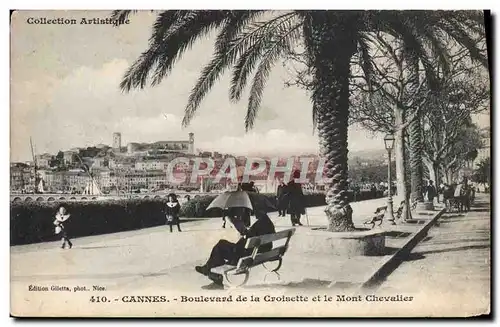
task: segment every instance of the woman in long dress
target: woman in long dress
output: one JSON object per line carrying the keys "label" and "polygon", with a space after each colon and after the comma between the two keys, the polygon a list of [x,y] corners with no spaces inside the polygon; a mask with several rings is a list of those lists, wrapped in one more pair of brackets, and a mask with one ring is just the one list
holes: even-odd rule
{"label": "woman in long dress", "polygon": [[70,217],[70,215],[62,205],[57,212],[53,223],[55,226],[55,232],[57,235],[61,235],[62,239],[61,237],[62,243],[61,248],[65,249],[66,248],[66,244],[68,244],[69,248],[71,249],[73,244],[69,238],[67,231],[65,227],[65,223]]}
{"label": "woman in long dress", "polygon": [[175,194],[174,195],[173,193],[168,196],[169,200],[166,205],[165,209],[166,221],[170,228],[170,232],[172,232],[173,231],[172,226],[175,225],[177,226],[179,232],[181,232],[180,225],[179,213],[180,211],[180,205]]}

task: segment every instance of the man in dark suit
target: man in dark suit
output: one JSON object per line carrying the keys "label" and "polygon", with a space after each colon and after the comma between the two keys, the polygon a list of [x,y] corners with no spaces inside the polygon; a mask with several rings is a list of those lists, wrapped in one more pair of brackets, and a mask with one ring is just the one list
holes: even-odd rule
{"label": "man in dark suit", "polygon": [[277,193],[276,195],[277,199],[277,203],[279,215],[279,217],[285,217],[286,213],[286,209],[288,205],[286,201],[286,195],[285,197],[286,191],[286,185],[283,180],[280,180],[280,183],[277,188]]}
{"label": "man in dark suit", "polygon": [[300,226],[304,225],[300,221],[301,215],[306,215],[305,208],[305,197],[303,193],[301,184],[295,182],[295,180],[300,178],[300,171],[295,171],[293,174],[293,178],[288,184],[286,188],[286,195],[288,199],[287,204],[288,204],[287,213],[291,215],[291,220],[292,226],[298,225]]}
{"label": "man in dark suit", "polygon": [[[275,233],[275,229],[274,225],[267,214],[261,210],[256,211],[256,221],[248,230],[239,220],[232,220],[235,227],[240,233],[241,237],[236,244],[223,239],[221,239],[213,248],[209,258],[204,266],[196,266],[195,270],[211,279],[217,285],[222,286],[223,281],[223,277],[221,274],[213,273],[209,270],[216,267],[221,266],[227,263],[232,265],[236,265],[241,257],[243,257],[251,255],[252,249],[245,249],[247,239],[252,237]],[[272,242],[259,247],[259,252],[265,252],[272,249]]]}

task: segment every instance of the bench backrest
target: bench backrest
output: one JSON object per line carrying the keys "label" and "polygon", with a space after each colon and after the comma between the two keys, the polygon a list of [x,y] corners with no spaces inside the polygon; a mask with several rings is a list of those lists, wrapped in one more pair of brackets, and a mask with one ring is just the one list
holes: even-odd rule
{"label": "bench backrest", "polygon": [[[290,239],[295,232],[295,228],[281,231],[273,234],[269,234],[250,238],[247,240],[245,248],[248,249],[253,249],[252,255],[245,257],[239,259],[237,266],[237,270],[244,269],[250,267],[255,266],[268,261],[278,260],[284,255],[287,250]],[[262,245],[276,241],[286,239],[285,244],[281,246],[274,248],[270,251],[258,253],[258,248]]]}
{"label": "bench backrest", "polygon": [[295,228],[291,229],[284,230],[273,234],[268,234],[260,236],[252,237],[247,240],[245,248],[247,249],[251,249],[276,241],[287,238],[288,239],[292,237],[295,232]]}

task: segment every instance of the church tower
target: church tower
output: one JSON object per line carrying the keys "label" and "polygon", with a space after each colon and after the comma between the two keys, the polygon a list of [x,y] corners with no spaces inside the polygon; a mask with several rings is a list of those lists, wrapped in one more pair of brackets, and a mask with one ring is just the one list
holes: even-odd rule
{"label": "church tower", "polygon": [[194,133],[190,132],[192,133],[189,133],[189,142],[188,153],[190,154],[194,154]]}

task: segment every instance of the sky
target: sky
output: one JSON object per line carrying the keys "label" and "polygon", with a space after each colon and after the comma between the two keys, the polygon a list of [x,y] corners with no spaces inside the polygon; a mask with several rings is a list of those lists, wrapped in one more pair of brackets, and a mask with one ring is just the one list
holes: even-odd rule
{"label": "sky", "polygon": [[[189,132],[195,133],[195,148],[206,151],[216,151],[238,155],[258,154],[267,155],[282,155],[318,152],[318,136],[313,132],[310,97],[301,89],[284,87],[284,81],[291,75],[281,64],[276,65],[268,80],[259,115],[253,130],[245,133],[244,118],[246,111],[246,97],[236,104],[229,101],[229,72],[218,82],[202,103],[190,126],[182,129],[181,123],[188,96],[203,66],[210,60],[215,34],[201,40],[178,61],[169,77],[156,87],[124,93],[118,87],[126,70],[147,46],[155,14],[145,10],[131,17],[130,24],[119,27],[108,25],[42,25],[28,24],[28,18],[94,18],[109,18],[110,11],[18,11],[11,18],[11,161],[31,161],[30,136],[33,140],[36,153],[55,153],[59,150],[96,145],[101,143],[111,145],[113,132],[121,132],[123,146],[130,142],[154,142],[160,140],[186,140]],[[383,135],[374,135],[356,126],[349,128],[349,151],[383,149]],[[488,124],[489,116],[480,117],[481,124]]]}

